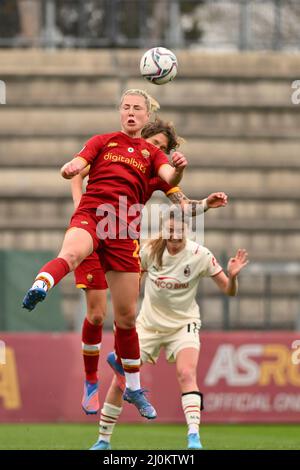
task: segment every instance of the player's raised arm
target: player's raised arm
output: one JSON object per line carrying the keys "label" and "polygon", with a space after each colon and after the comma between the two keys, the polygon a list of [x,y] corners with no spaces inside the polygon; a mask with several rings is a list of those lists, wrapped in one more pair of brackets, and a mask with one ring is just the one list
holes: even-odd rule
{"label": "player's raised arm", "polygon": [[67,179],[70,179],[82,172],[87,166],[92,164],[99,153],[102,149],[103,145],[103,136],[99,135],[95,135],[87,141],[83,148],[80,151],[72,160],[68,162],[62,167],[61,172],[62,176]]}
{"label": "player's raised arm", "polygon": [[237,295],[238,287],[238,281],[237,277],[240,272],[248,263],[248,254],[245,249],[239,249],[234,257],[230,258],[227,266],[227,270],[228,276],[222,271],[218,274],[211,278],[216,282],[216,283],[222,292],[229,296],[233,296]]}
{"label": "player's raised arm", "polygon": [[187,165],[187,161],[185,157],[182,153],[178,152],[174,152],[172,155],[172,159],[173,167],[169,164],[165,164],[160,167],[158,171],[158,175],[165,181],[172,186],[176,186],[180,181],[183,175],[184,170]]}
{"label": "player's raised arm", "polygon": [[167,195],[171,202],[175,204],[180,204],[182,209],[186,212],[188,216],[192,216],[193,217],[206,211],[211,208],[225,207],[227,205],[228,199],[227,195],[224,192],[212,193],[206,198],[201,200],[192,200],[187,197],[181,190],[171,193]]}

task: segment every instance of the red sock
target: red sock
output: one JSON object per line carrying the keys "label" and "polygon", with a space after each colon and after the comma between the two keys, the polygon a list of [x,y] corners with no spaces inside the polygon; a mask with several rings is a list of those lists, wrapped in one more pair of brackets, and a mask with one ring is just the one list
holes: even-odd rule
{"label": "red sock", "polygon": [[70,268],[67,262],[62,258],[55,258],[44,265],[40,270],[35,280],[41,280],[45,281],[49,289],[56,285],[65,276],[70,272]]}
{"label": "red sock", "polygon": [[140,352],[138,336],[135,327],[130,329],[122,329],[117,326],[116,325],[115,334],[116,352],[121,358],[124,371],[130,373],[139,372],[140,366]]}
{"label": "red sock", "polygon": [[97,372],[98,370],[99,355],[101,346],[102,334],[102,325],[94,325],[89,322],[87,318],[85,318],[82,329],[82,349],[83,353],[84,365],[86,376],[86,380],[95,384],[98,380]]}

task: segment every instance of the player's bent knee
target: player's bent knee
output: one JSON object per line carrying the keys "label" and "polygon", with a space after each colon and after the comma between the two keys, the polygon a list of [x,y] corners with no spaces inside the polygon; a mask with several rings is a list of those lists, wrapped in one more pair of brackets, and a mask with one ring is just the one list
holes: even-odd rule
{"label": "player's bent knee", "polygon": [[178,370],[177,374],[178,380],[181,385],[187,385],[195,382],[196,380],[196,372],[192,369],[191,369],[185,368],[187,369],[182,369]]}

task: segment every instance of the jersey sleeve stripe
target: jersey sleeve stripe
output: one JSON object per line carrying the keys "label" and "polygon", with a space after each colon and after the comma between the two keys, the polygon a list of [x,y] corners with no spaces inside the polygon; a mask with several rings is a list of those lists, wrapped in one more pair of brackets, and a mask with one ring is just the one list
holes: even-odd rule
{"label": "jersey sleeve stripe", "polygon": [[80,156],[81,155],[76,154],[74,158],[76,158],[80,159],[88,165],[89,163],[85,158]]}

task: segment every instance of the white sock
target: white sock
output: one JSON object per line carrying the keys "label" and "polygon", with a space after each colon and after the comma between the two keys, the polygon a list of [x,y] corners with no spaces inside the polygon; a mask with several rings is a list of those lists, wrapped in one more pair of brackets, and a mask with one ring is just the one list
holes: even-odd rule
{"label": "white sock", "polygon": [[192,424],[188,425],[188,434],[199,434],[199,426],[195,424]]}
{"label": "white sock", "polygon": [[122,411],[122,407],[118,407],[114,405],[108,403],[104,403],[101,413],[99,424],[99,439],[106,442],[110,442],[111,437],[116,423]]}
{"label": "white sock", "polygon": [[[141,388],[140,381],[140,375],[139,368],[141,364],[141,362],[140,358],[136,359],[131,359],[121,358],[122,365],[125,373],[126,383],[126,387],[133,391],[137,390]],[[131,370],[133,369],[137,370],[135,371],[137,372],[128,372],[126,371]]]}
{"label": "white sock", "polygon": [[33,288],[37,287],[45,290],[46,292],[53,287],[54,283],[54,279],[53,279],[52,275],[46,272],[42,272],[38,274],[32,286],[32,288]]}
{"label": "white sock", "polygon": [[182,407],[184,412],[188,428],[188,434],[194,433],[199,434],[200,415],[201,401],[201,397],[199,392],[190,392],[182,395],[181,399],[182,403]]}
{"label": "white sock", "polygon": [[138,390],[141,388],[140,381],[140,373],[138,372],[131,373],[125,372],[126,383],[126,387],[133,391]]}

